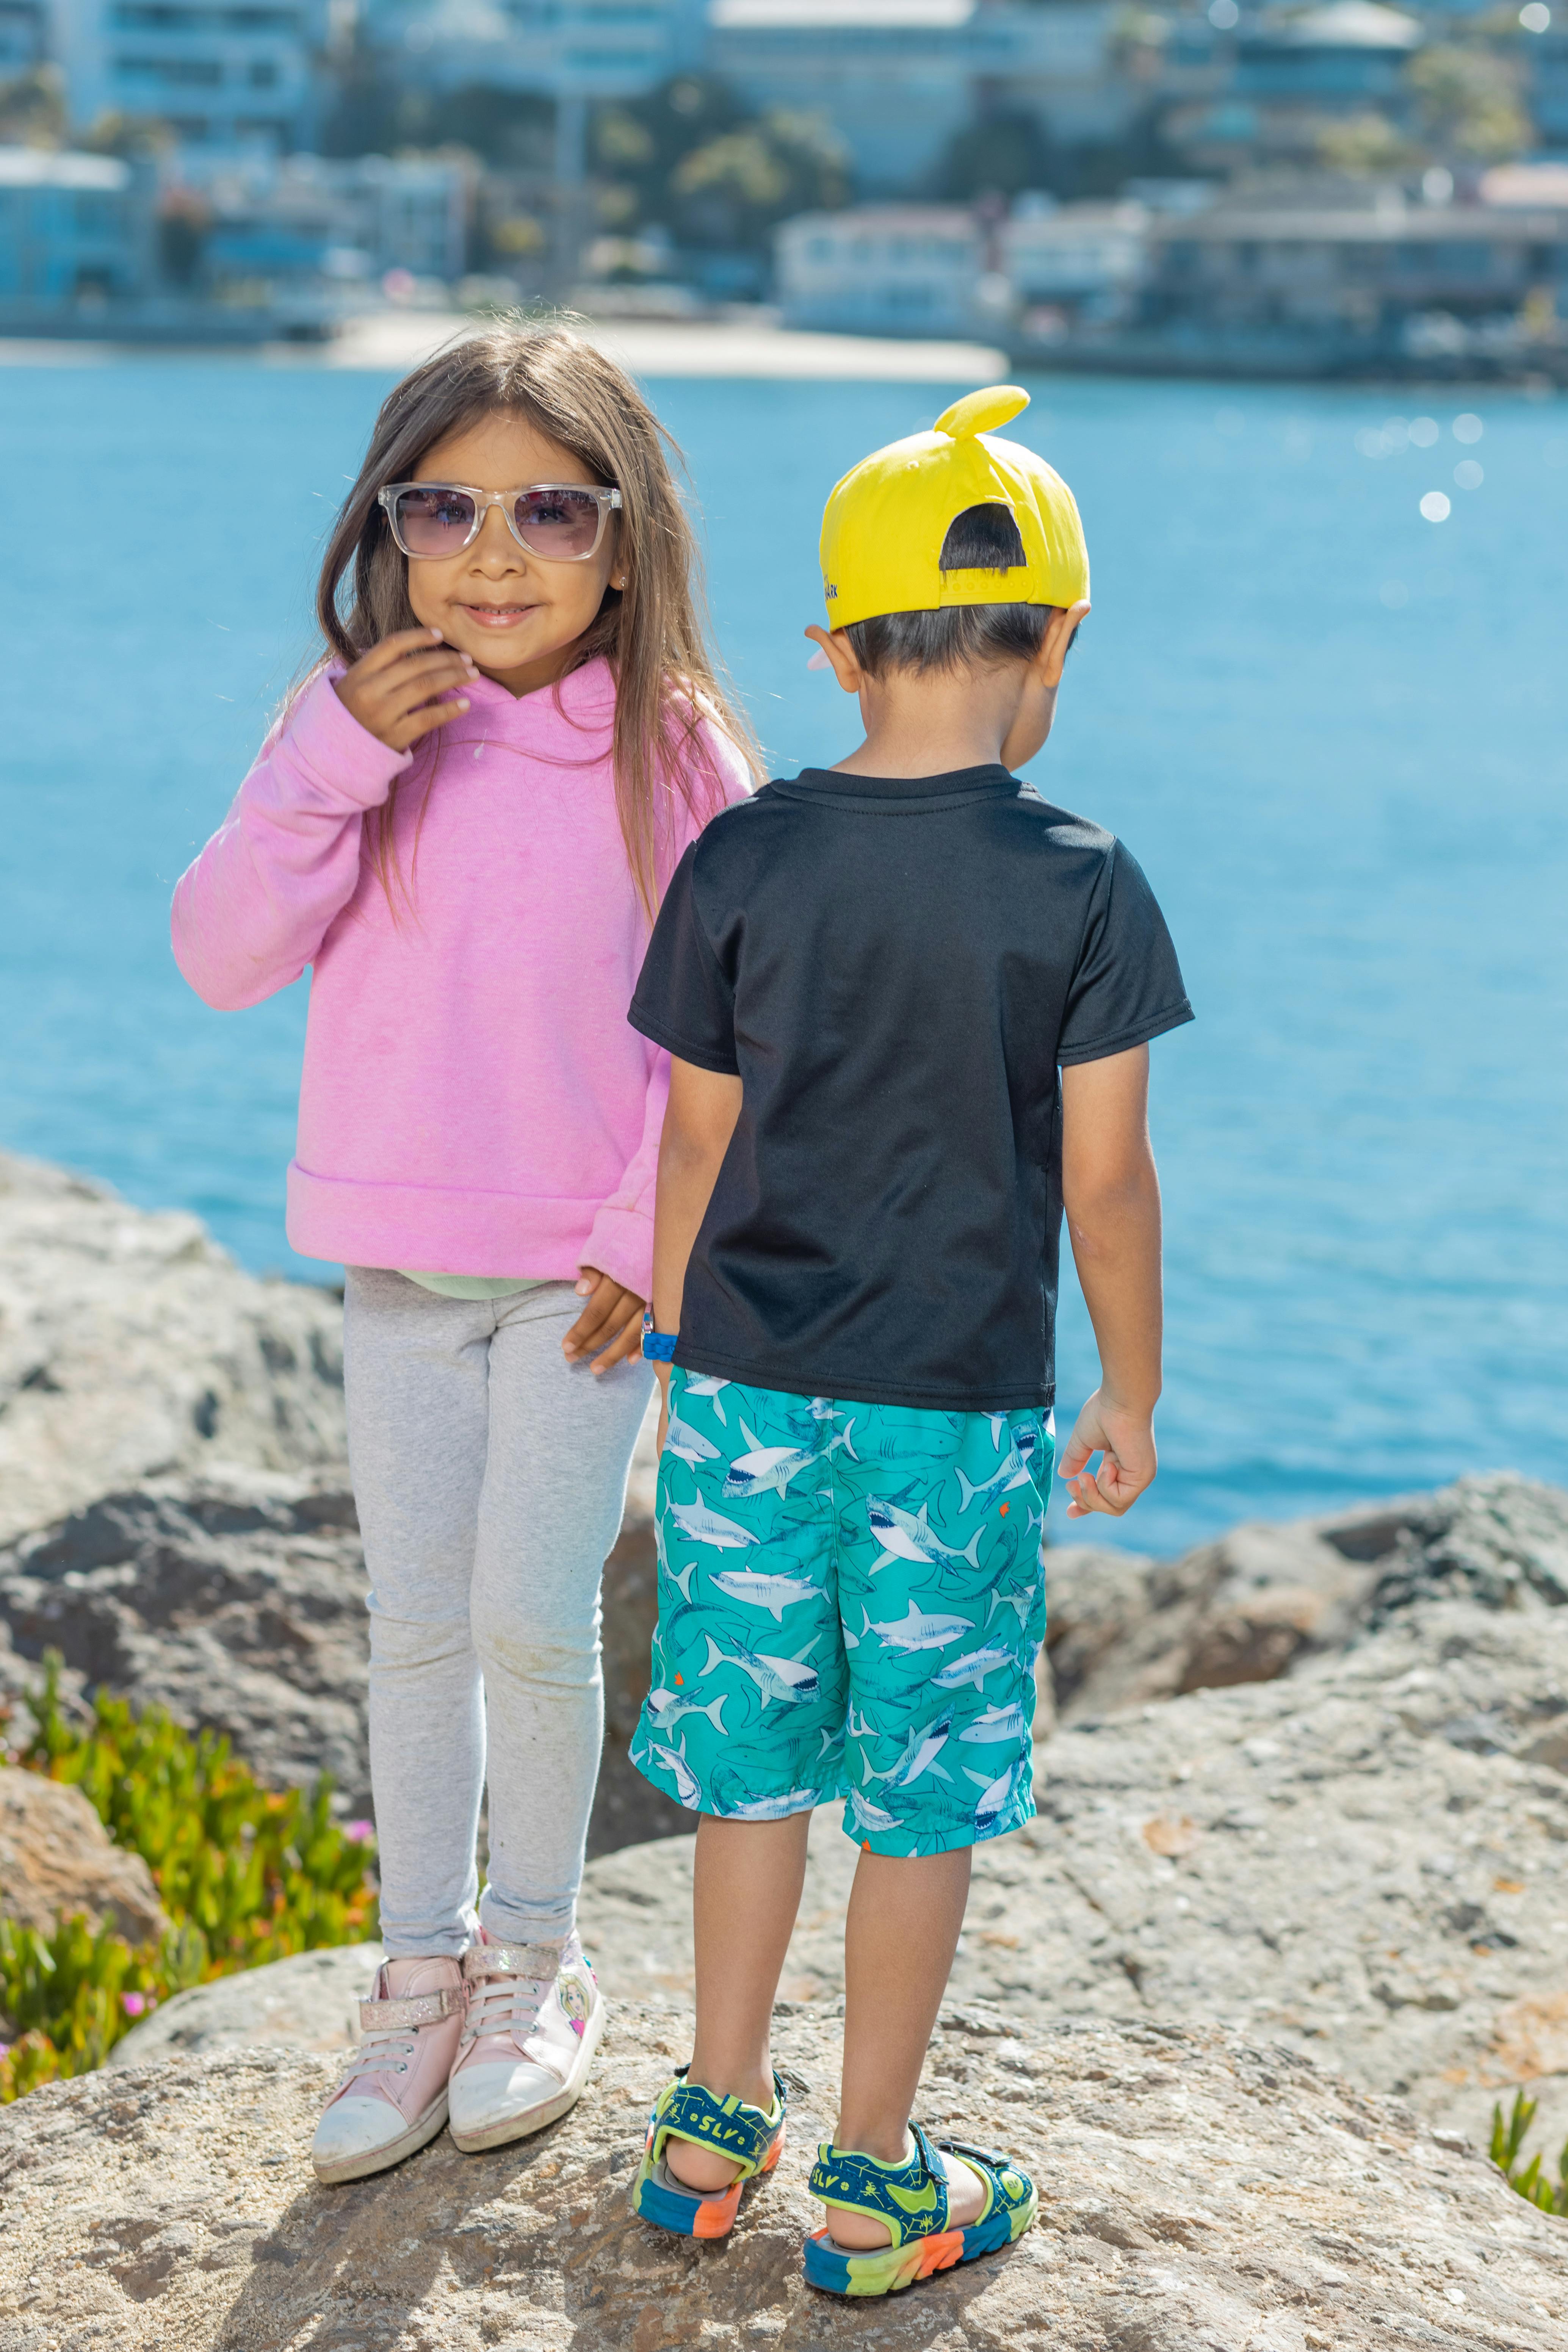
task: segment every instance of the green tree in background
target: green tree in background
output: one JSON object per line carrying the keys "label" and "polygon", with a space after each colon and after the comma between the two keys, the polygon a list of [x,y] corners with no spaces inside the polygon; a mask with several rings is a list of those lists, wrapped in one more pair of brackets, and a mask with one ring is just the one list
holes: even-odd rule
{"label": "green tree in background", "polygon": [[848,158],[831,129],[814,117],[780,111],[752,115],[729,86],[710,77],[679,76],[644,99],[595,111],[591,158],[602,187],[601,215],[607,226],[621,229],[661,224],[679,244],[708,249],[762,250],[776,223],[802,211],[839,208],[852,194]]}
{"label": "green tree in background", "polygon": [[42,65],[0,81],[0,145],[19,145],[38,148],[58,148],[66,142],[67,116],[62,79],[57,68]]}
{"label": "green tree in background", "polygon": [[938,192],[947,200],[963,202],[987,195],[1013,196],[1026,190],[1060,191],[1064,179],[1063,164],[1042,124],[1032,114],[1006,112],[978,119],[954,134],[943,157]]}
{"label": "green tree in background", "polygon": [[1430,44],[1412,58],[1407,76],[1415,100],[1417,131],[1424,144],[1436,155],[1479,162],[1500,161],[1527,151],[1531,142],[1531,125],[1520,100],[1520,71],[1513,61],[1491,49],[1474,45],[1449,42]]}

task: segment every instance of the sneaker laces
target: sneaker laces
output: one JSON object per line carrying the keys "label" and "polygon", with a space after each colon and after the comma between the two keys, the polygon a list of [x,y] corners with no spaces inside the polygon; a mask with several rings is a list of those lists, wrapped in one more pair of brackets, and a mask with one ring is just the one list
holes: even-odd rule
{"label": "sneaker laces", "polygon": [[540,2011],[560,1975],[563,1946],[483,1944],[470,1948],[463,1966],[468,1987],[468,2006],[459,2046],[465,2048],[479,2039],[510,2035],[521,2047],[538,2023]]}
{"label": "sneaker laces", "polygon": [[359,2076],[386,2073],[405,2074],[416,2052],[416,2030],[389,2027],[366,2032],[353,2058],[342,2076],[344,2084]]}

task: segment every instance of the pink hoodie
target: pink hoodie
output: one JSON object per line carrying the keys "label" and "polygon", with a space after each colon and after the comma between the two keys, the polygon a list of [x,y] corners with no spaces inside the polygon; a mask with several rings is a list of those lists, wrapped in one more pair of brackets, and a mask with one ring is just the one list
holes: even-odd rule
{"label": "pink hoodie", "polygon": [[[615,688],[607,665],[594,662],[552,688],[519,698],[483,677],[467,688],[471,709],[439,732],[439,762],[427,793],[412,774],[416,757],[386,749],[349,714],[325,672],[310,683],[247,777],[227,818],[175,887],[174,950],[185,979],[216,1009],[258,1003],[313,964],[296,1155],[288,1173],[288,1237],[301,1255],[366,1265],[473,1275],[572,1278],[587,1264],[649,1297],[657,1153],[668,1087],[668,1057],[629,1027],[626,1016],[647,939],[616,820],[610,748]],[[403,775],[393,826],[403,883],[395,915],[362,838],[363,818]],[[708,734],[728,802],[746,792],[744,762],[721,734]],[[660,862],[662,883],[699,826],[682,814]]]}

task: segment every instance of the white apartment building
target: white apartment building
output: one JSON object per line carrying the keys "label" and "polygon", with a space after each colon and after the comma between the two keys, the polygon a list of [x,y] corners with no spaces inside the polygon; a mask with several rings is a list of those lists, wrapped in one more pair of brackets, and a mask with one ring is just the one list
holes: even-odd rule
{"label": "white apartment building", "polygon": [[864,188],[890,193],[929,181],[951,139],[987,109],[1030,112],[1068,141],[1110,139],[1121,128],[1134,101],[1115,66],[1111,47],[1117,11],[1109,0],[1056,0],[1050,6],[1021,5],[1021,0],[709,0],[707,60],[710,69],[731,82],[753,107],[812,113],[828,120],[845,142]]}
{"label": "white apartment building", "polygon": [[786,325],[820,331],[917,337],[966,336],[994,330],[1008,299],[1005,284],[988,274],[986,239],[973,213],[959,205],[861,206],[841,213],[804,215],[784,224],[777,233],[775,291]]}
{"label": "white apartment building", "polygon": [[85,130],[108,114],[157,117],[168,122],[186,150],[219,153],[247,150],[278,152],[311,144],[318,99],[313,61],[324,35],[325,0],[55,0],[51,48],[64,72],[71,122]]}
{"label": "white apartment building", "polygon": [[704,35],[704,0],[362,0],[360,23],[374,44],[402,59],[405,70],[447,90],[472,84],[543,92],[558,99],[605,100],[638,96],[700,58]]}

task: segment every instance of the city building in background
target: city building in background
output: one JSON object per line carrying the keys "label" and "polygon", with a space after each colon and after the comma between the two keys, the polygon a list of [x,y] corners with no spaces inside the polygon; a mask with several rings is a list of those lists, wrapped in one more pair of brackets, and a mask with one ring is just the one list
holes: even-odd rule
{"label": "city building in background", "polygon": [[50,55],[62,73],[68,121],[74,131],[89,131],[105,120],[157,121],[182,145],[205,154],[248,149],[277,152],[312,144],[320,100],[315,62],[327,40],[326,0],[52,0]]}
{"label": "city building in background", "polygon": [[0,150],[0,306],[21,322],[31,313],[44,319],[78,305],[99,310],[110,302],[130,300],[153,283],[152,213],[145,179],[121,160],[100,155],[18,147]]}
{"label": "city building in background", "polygon": [[22,302],[101,331],[103,310],[158,318],[158,332],[331,333],[339,319],[379,303],[489,309],[564,299],[601,310],[682,320],[763,303],[787,325],[871,334],[984,337],[1037,364],[1362,372],[1420,365],[1568,372],[1568,290],[1561,234],[1568,160],[1568,0],[0,0],[0,328]]}

